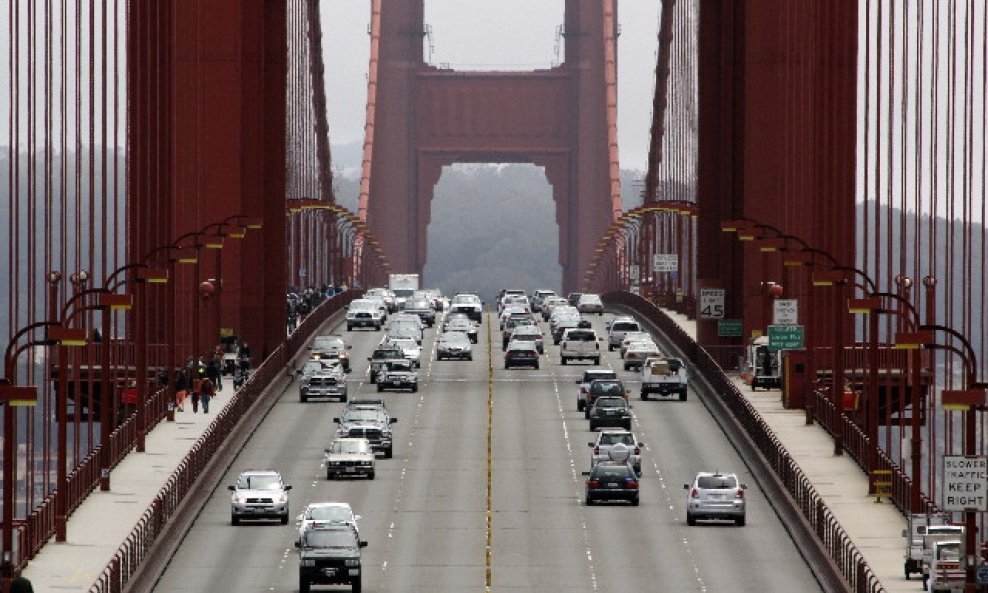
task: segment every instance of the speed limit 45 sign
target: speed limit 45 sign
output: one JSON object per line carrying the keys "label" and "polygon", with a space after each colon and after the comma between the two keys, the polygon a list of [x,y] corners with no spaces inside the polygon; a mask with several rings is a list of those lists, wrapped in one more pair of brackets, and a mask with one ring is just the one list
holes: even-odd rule
{"label": "speed limit 45 sign", "polygon": [[700,319],[723,319],[725,316],[725,289],[709,288],[700,288]]}

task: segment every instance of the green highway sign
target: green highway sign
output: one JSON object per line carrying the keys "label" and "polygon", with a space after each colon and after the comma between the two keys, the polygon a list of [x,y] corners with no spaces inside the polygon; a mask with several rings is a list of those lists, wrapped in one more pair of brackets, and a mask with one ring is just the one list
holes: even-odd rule
{"label": "green highway sign", "polygon": [[804,327],[800,325],[768,325],[769,350],[798,350],[804,348]]}
{"label": "green highway sign", "polygon": [[718,321],[718,337],[742,337],[743,333],[743,324],[741,319],[723,319]]}

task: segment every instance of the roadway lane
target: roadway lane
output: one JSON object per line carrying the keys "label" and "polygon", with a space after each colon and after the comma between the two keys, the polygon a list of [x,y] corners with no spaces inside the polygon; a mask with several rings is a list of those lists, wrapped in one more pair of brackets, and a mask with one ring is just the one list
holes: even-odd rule
{"label": "roadway lane", "polygon": [[[804,563],[729,443],[693,393],[688,402],[634,400],[638,438],[646,442],[641,507],[619,504],[583,506],[583,471],[589,468],[589,426],[575,406],[575,383],[584,365],[559,366],[557,348],[548,343],[541,370],[503,370],[499,333],[494,333],[494,361],[492,590],[592,592],[623,591],[820,591]],[[297,558],[293,545],[296,529],[276,522],[230,527],[228,485],[243,468],[278,469],[290,485],[293,516],[309,502],[328,500],[348,501],[361,516],[361,538],[370,542],[363,555],[365,592],[484,591],[487,499],[487,335],[482,331],[473,362],[434,361],[434,330],[426,330],[419,393],[385,393],[388,407],[400,420],[395,427],[395,458],[378,460],[376,480],[327,481],[321,464],[322,450],[332,438],[342,405],[334,402],[300,403],[295,384],[286,392],[248,442],[196,520],[155,590],[160,591],[298,591]],[[700,469],[734,470],[749,484],[748,525],[742,529],[724,524],[688,528],[685,524],[683,485]],[[353,344],[350,397],[378,397],[374,386],[366,383],[366,359],[381,333],[343,332]],[[629,380],[636,374],[622,372],[618,355],[604,350],[604,362]],[[601,334],[604,320],[593,319]]]}

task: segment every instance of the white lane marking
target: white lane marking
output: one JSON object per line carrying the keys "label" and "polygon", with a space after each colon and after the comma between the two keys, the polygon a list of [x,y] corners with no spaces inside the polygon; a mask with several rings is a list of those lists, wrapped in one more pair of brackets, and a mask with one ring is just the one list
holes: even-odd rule
{"label": "white lane marking", "polygon": [[[580,486],[580,475],[577,471],[575,457],[573,453],[572,444],[565,419],[565,414],[559,388],[558,380],[553,379],[553,389],[562,426],[565,445],[568,453],[574,490],[574,498],[577,505],[581,505],[582,498]],[[593,558],[588,525],[585,517],[581,522],[585,550],[590,578],[592,587],[595,592],[599,590]],[[585,514],[585,509],[581,506],[581,514]]]}
{"label": "white lane marking", "polygon": [[[409,431],[410,437],[408,443],[408,449],[405,456],[400,473],[393,506],[393,512],[396,517],[402,500],[405,481],[407,473],[407,465],[414,442],[415,427],[419,425],[420,417],[425,399],[424,394],[420,394],[414,414],[413,429]],[[386,537],[387,541],[384,554],[385,558],[389,557],[391,545],[394,540],[394,533],[398,522],[392,521],[389,527]],[[381,566],[382,572],[386,572],[388,562],[384,561]]]}

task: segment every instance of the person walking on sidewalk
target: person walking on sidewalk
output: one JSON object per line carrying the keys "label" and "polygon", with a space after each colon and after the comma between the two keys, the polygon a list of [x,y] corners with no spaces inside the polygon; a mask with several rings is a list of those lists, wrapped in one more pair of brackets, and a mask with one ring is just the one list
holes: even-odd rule
{"label": "person walking on sidewalk", "polygon": [[209,378],[207,378],[202,380],[200,387],[200,400],[202,404],[204,414],[209,414],[209,404],[210,400],[215,394],[216,390],[215,386]]}
{"label": "person walking on sidewalk", "polygon": [[203,379],[195,378],[192,382],[192,390],[191,397],[193,409],[193,413],[198,413],[198,409],[200,400],[201,386]]}

